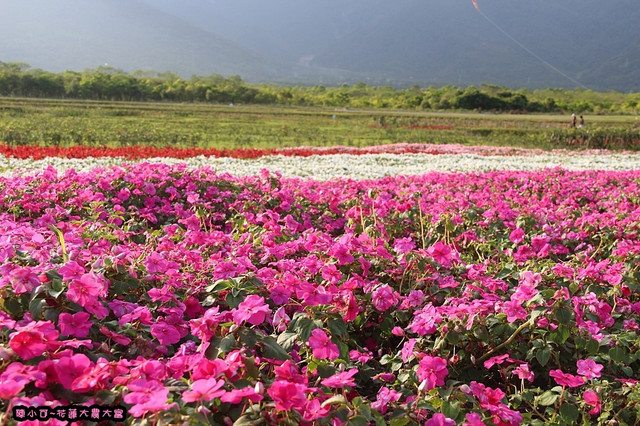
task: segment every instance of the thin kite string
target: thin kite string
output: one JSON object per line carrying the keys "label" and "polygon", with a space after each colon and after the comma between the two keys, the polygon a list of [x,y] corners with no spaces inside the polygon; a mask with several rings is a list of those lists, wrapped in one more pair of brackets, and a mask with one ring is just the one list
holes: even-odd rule
{"label": "thin kite string", "polygon": [[525,46],[503,29],[497,24],[492,20],[477,7],[476,6],[477,11],[481,14],[481,16],[507,37],[521,48],[540,61],[550,68],[574,83],[583,88],[587,90],[591,90],[582,83],[571,77],[547,61],[545,60]]}

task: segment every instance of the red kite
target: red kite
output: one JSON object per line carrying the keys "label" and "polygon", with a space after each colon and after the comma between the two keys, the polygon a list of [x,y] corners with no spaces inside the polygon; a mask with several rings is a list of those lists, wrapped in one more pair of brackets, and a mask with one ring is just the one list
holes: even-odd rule
{"label": "red kite", "polygon": [[478,7],[477,0],[472,0],[473,4],[476,9],[476,10],[480,12],[479,5]]}

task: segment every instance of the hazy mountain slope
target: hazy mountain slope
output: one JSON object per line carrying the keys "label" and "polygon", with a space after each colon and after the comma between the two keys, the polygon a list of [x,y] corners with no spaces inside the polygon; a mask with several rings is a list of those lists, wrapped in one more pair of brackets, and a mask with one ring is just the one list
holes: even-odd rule
{"label": "hazy mountain slope", "polygon": [[331,84],[361,80],[375,84],[451,84],[462,85],[489,83],[514,87],[576,87],[581,85],[598,90],[640,90],[640,31],[636,30],[640,17],[640,3],[636,0],[478,0],[482,13],[477,12],[469,0],[243,0],[0,0],[0,61],[25,61],[33,66],[51,70],[80,69],[106,64],[130,71],[137,69],[170,70],[187,77],[193,74],[238,74],[250,81],[298,82]]}
{"label": "hazy mountain slope", "polygon": [[[468,6],[467,2],[446,2],[447,6],[435,7],[436,0],[416,0],[405,3],[404,9],[399,8],[371,27],[360,27],[316,57],[317,63],[327,67],[349,63],[352,70],[371,69],[376,63],[382,71],[396,76],[466,84],[483,82],[519,86],[556,86],[575,87],[580,83],[602,89],[616,88],[603,72],[597,79],[594,73],[596,67],[606,66],[613,54],[632,47],[640,34],[629,21],[637,20],[640,3],[619,1],[597,4],[593,1],[544,1],[528,2],[509,0],[496,0],[479,3],[488,20]],[[638,86],[637,78],[618,83]],[[631,5],[626,11],[620,6],[624,3]]]}
{"label": "hazy mountain slope", "polygon": [[31,66],[52,70],[81,69],[106,64],[129,71],[138,69],[176,72],[185,76],[217,73],[226,75],[239,74],[248,79],[273,79],[294,74],[293,67],[253,52],[236,43],[196,27],[192,24],[162,12],[136,0],[2,0],[2,12],[0,16],[0,60],[28,62]]}
{"label": "hazy mountain slope", "polygon": [[[640,13],[640,3],[636,0],[616,0],[605,2],[598,0],[479,0],[481,9],[497,28],[474,9],[471,0],[351,0],[347,2],[338,0],[185,0],[178,2],[171,0],[144,0],[153,5],[266,54],[293,62],[303,60],[319,66],[340,68],[373,73],[397,80],[413,79],[422,83],[474,84],[484,82],[517,86],[543,87],[550,86],[576,87],[581,83],[593,88],[626,90],[639,86],[640,70],[627,72],[620,78],[608,77],[620,67],[618,55],[626,51],[632,54],[637,51],[640,33],[636,28]],[[626,55],[622,64],[634,61],[634,57]],[[525,47],[518,46],[509,36]]]}

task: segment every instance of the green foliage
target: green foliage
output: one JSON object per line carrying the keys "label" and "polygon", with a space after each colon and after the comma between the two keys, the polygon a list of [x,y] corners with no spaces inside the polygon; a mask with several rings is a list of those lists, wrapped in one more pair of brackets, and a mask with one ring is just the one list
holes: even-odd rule
{"label": "green foliage", "polygon": [[615,113],[638,114],[640,99],[637,94],[603,93],[580,90],[553,89],[530,91],[524,89],[515,91],[494,85],[483,85],[479,88],[473,87],[462,89],[452,86],[422,88],[418,86],[402,89],[387,87],[371,87],[363,83],[328,88],[323,86],[305,87],[285,87],[270,85],[251,85],[246,83],[237,75],[226,78],[220,75],[194,76],[189,79],[183,79],[171,72],[138,71],[131,74],[109,67],[100,67],[79,72],[53,73],[37,69],[30,69],[28,64],[0,62],[0,96],[9,96],[121,101],[150,101],[263,104],[273,104],[293,106],[323,106],[353,108],[382,108],[420,110],[473,110],[515,112],[538,112]]}
{"label": "green foliage", "polygon": [[[142,145],[155,147],[208,148],[266,148],[345,145],[359,147],[406,142],[421,143],[510,146],[549,149],[561,148],[568,149],[596,148],[637,150],[640,142],[640,123],[632,116],[586,115],[584,128],[569,128],[570,115],[493,114],[463,113],[456,112],[353,110],[340,107],[319,108],[286,106],[181,104],[177,103],[0,98],[0,142],[12,146],[29,145],[67,147],[74,146],[105,147],[127,147]],[[422,95],[421,103],[433,106],[459,104],[460,100],[499,100],[502,104],[514,106],[532,95],[518,92],[469,89],[434,88],[435,96]],[[262,98],[302,100],[302,89],[261,86],[256,89]],[[370,101],[372,105],[394,91],[390,88],[382,88],[378,98],[349,96],[350,103]],[[333,89],[305,88],[308,100],[315,96],[329,96]],[[211,75],[203,80],[222,84],[228,80]],[[239,79],[231,79],[226,85],[242,87]],[[340,88],[347,94],[353,91],[359,93],[368,89]]]}

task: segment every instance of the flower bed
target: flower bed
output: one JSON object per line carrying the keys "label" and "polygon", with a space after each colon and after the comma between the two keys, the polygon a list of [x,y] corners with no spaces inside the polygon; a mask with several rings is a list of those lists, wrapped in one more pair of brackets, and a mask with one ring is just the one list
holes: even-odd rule
{"label": "flower bed", "polygon": [[180,159],[167,157],[138,160],[128,160],[123,157],[107,157],[76,159],[49,157],[38,160],[9,158],[0,156],[0,175],[11,176],[16,172],[29,173],[52,166],[61,171],[73,169],[79,172],[90,172],[93,168],[116,166],[125,163],[134,164],[145,162],[175,165],[185,163],[191,168],[212,167],[219,173],[229,173],[237,176],[256,175],[263,169],[276,170],[286,177],[301,177],[324,181],[345,177],[355,179],[378,179],[386,176],[409,175],[418,175],[434,171],[447,172],[459,171],[464,172],[507,170],[534,170],[558,167],[570,170],[627,170],[640,169],[640,154],[574,154],[553,153],[534,155],[482,155],[466,153],[442,153],[438,154],[410,153],[399,155],[392,153],[374,153],[363,155],[338,154],[305,156],[265,156],[253,159],[243,159],[228,157],[208,157],[202,156]]}
{"label": "flower bed", "polygon": [[3,412],[18,406],[61,406],[124,407],[129,421],[141,418],[163,423],[278,424],[494,424],[607,422],[637,423],[640,394],[638,263],[639,172],[545,170],[532,172],[442,173],[364,181],[343,179],[326,182],[286,178],[267,173],[245,177],[216,174],[213,169],[145,163],[79,173],[49,168],[35,175],[0,178],[0,395]]}
{"label": "flower bed", "polygon": [[[11,146],[4,144],[0,144],[0,154],[7,158],[39,160],[52,157],[73,159],[96,158],[114,158],[126,160],[136,160],[154,158],[168,158],[185,159],[201,156],[215,158],[223,157],[241,159],[254,159],[267,156],[286,156],[303,157],[342,154],[356,155],[379,154],[406,154],[419,153],[435,155],[446,154],[467,154],[485,156],[517,155],[521,156],[542,155],[548,153],[543,150],[512,147],[472,146],[456,144],[421,144],[400,143],[384,145],[372,146],[363,148],[339,146],[321,147],[294,147],[274,149],[239,148],[235,149],[176,148],[170,147],[158,148],[151,146],[140,145],[116,148],[88,146],[73,146],[69,147],[47,146]],[[611,152],[606,150],[585,150],[577,151],[555,150],[550,153],[566,155],[575,154],[597,155],[606,154]],[[628,155],[633,152],[619,151],[620,154]]]}

